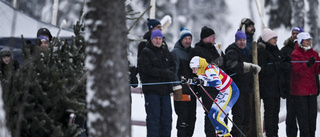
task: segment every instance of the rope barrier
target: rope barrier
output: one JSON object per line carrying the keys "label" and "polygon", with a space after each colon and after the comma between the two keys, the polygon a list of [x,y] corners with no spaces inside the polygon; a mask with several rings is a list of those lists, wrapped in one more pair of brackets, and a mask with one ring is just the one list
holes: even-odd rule
{"label": "rope barrier", "polygon": [[[141,85],[155,85],[166,84],[170,84],[181,83],[181,81],[174,81],[170,82],[163,82],[149,83],[141,83]],[[137,86],[140,84],[128,84],[131,86]]]}

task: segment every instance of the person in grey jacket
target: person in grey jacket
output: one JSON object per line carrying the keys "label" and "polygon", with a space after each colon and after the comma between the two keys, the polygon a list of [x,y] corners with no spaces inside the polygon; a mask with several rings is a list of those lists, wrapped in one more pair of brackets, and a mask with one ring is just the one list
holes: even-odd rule
{"label": "person in grey jacket", "polygon": [[[188,86],[185,84],[175,84],[173,90],[174,88],[174,103],[175,111],[177,115],[177,126],[176,124],[177,132],[177,136],[180,137],[192,137],[194,130],[196,118],[196,98],[190,90]],[[195,76],[189,66],[190,55],[193,48],[191,47],[192,39],[192,33],[186,28],[182,27],[180,31],[180,36],[179,40],[175,43],[174,49],[171,52],[175,60],[176,64],[175,81],[181,81],[181,77],[187,78],[191,78]],[[190,85],[193,90],[195,89],[195,85]]]}

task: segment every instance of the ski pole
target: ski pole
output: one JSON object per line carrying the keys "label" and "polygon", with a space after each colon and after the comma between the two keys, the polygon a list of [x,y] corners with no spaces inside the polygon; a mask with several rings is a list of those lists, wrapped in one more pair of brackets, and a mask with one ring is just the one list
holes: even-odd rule
{"label": "ski pole", "polygon": [[222,111],[222,109],[215,101],[211,96],[204,88],[201,84],[199,85],[202,89],[209,97],[218,107],[225,115],[228,119],[228,120],[232,122],[233,124],[239,131],[242,135],[242,136],[247,137],[245,135],[237,125],[230,119],[224,111],[223,109]]}
{"label": "ski pole", "polygon": [[209,113],[208,109],[205,107],[203,103],[196,94],[190,86],[189,83],[186,83],[189,88],[194,95],[202,105],[204,109],[205,109],[207,113]]}

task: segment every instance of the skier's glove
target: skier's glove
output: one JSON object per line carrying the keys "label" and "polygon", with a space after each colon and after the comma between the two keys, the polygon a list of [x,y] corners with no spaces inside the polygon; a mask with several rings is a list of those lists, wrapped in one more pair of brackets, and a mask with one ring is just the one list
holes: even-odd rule
{"label": "skier's glove", "polygon": [[315,62],[315,58],[313,57],[311,57],[306,64],[308,68],[311,68]]}
{"label": "skier's glove", "polygon": [[204,81],[201,79],[199,79],[195,77],[193,80],[194,80],[195,85],[199,86],[204,84]]}
{"label": "skier's glove", "polygon": [[181,83],[184,84],[192,84],[193,80],[194,79],[190,79],[189,77],[189,79],[182,77],[181,79]]}

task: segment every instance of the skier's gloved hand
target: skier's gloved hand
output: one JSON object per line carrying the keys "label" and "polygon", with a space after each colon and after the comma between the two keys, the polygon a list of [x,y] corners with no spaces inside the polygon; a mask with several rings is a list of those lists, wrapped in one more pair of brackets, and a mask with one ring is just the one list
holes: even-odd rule
{"label": "skier's gloved hand", "polygon": [[204,84],[204,81],[201,79],[195,78],[193,79],[195,84],[195,85],[199,86]]}
{"label": "skier's gloved hand", "polygon": [[189,79],[182,77],[181,79],[181,83],[184,84],[192,84],[193,80],[194,79],[187,78]]}
{"label": "skier's gloved hand", "polygon": [[311,57],[306,64],[308,68],[311,68],[315,62],[315,58],[313,57]]}

